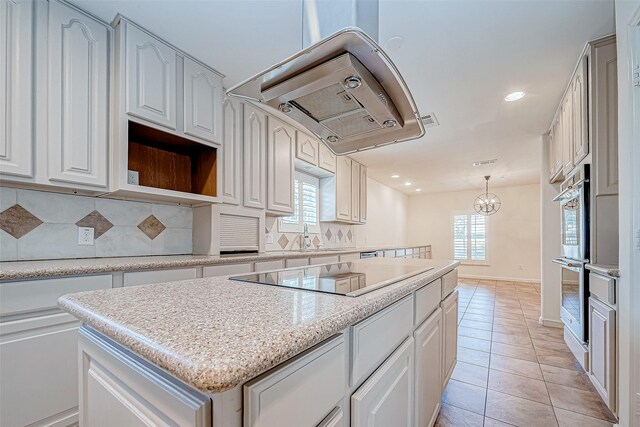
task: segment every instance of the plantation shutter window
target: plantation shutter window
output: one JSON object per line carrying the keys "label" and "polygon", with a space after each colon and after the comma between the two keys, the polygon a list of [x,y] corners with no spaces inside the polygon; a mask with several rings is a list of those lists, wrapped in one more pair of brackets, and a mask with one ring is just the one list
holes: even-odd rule
{"label": "plantation shutter window", "polygon": [[319,179],[315,177],[299,172],[296,172],[294,184],[294,210],[293,215],[280,218],[279,223],[279,232],[292,232],[301,233],[304,229],[304,224],[307,224],[309,233],[320,233],[319,218]]}
{"label": "plantation shutter window", "polygon": [[486,263],[488,259],[487,254],[487,217],[483,215],[469,214],[455,214],[453,217],[453,256],[455,260],[465,261],[473,263]]}

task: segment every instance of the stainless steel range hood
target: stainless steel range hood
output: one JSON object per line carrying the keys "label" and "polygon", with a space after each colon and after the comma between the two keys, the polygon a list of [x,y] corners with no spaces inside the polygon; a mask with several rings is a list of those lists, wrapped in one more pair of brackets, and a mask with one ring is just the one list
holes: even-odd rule
{"label": "stainless steel range hood", "polygon": [[228,95],[240,97],[272,108],[287,116],[320,138],[337,154],[346,154],[421,137],[424,133],[424,128],[417,108],[410,92],[395,65],[376,43],[359,28],[351,27],[341,30],[236,86],[227,91]]}

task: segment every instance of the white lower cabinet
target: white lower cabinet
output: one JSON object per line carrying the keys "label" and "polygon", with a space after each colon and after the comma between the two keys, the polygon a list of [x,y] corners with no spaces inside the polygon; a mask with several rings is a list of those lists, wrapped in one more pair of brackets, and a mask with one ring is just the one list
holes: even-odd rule
{"label": "white lower cabinet", "polygon": [[203,267],[203,278],[224,276],[236,274],[245,274],[253,272],[253,265],[250,263],[242,263],[240,264],[226,264],[211,266],[207,266]]}
{"label": "white lower cabinet", "polygon": [[443,331],[442,309],[438,308],[414,333],[415,345],[415,367],[414,418],[414,427],[424,427],[434,425],[440,406],[442,391],[442,370],[433,367],[441,366],[442,361]]}
{"label": "white lower cabinet", "polygon": [[612,412],[616,413],[616,338],[616,310],[613,308],[591,297],[589,297],[589,360],[588,371],[591,381],[602,398]]}
{"label": "white lower cabinet", "polygon": [[[344,398],[346,379],[346,347],[343,334],[306,352],[283,365],[251,381],[244,386],[244,425],[254,427],[315,426],[322,422]],[[325,425],[341,425],[335,423]]]}
{"label": "white lower cabinet", "polygon": [[109,289],[112,284],[111,275],[99,275],[0,283],[0,363],[0,425],[9,427],[18,426],[67,426],[78,422],[78,363],[77,338],[80,322],[73,316],[57,309],[57,299],[64,294],[88,290]]}
{"label": "white lower cabinet", "polygon": [[457,344],[458,322],[458,291],[456,290],[441,302],[443,313],[443,360],[442,371],[443,391],[446,386],[453,371],[456,365],[457,359]]}
{"label": "white lower cabinet", "polygon": [[366,427],[411,426],[413,418],[413,375],[414,353],[414,339],[409,337],[374,373],[351,397],[351,419],[353,427]]}

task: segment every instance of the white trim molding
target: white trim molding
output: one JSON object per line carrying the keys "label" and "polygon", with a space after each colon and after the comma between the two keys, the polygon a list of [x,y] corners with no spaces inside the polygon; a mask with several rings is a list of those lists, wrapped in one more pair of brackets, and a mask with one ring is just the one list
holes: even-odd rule
{"label": "white trim molding", "polygon": [[512,282],[527,283],[532,283],[539,284],[541,279],[521,278],[506,277],[496,276],[472,275],[466,274],[459,274],[459,278],[473,279],[482,280],[491,280]]}

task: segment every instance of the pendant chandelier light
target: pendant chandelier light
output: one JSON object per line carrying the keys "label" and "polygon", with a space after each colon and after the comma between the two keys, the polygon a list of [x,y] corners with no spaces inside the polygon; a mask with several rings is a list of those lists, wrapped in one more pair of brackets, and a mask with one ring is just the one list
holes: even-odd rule
{"label": "pendant chandelier light", "polygon": [[501,202],[499,197],[495,194],[489,192],[488,181],[489,183],[490,176],[485,176],[486,185],[485,189],[485,193],[481,194],[475,199],[474,204],[474,208],[477,213],[483,215],[488,216],[494,214],[499,210],[501,206]]}

